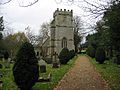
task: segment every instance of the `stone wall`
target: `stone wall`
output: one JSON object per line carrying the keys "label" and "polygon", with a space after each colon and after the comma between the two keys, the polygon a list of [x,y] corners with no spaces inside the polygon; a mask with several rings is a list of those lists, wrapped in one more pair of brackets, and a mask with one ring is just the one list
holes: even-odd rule
{"label": "stone wall", "polygon": [[59,9],[61,10],[57,9],[54,13],[53,18],[54,16],[54,18],[51,24],[51,34],[50,38],[51,37],[50,41],[51,49],[51,53],[57,52],[55,53],[59,54],[63,47],[61,46],[62,40],[64,37],[67,39],[67,47],[69,50],[74,49],[74,41],[73,26],[73,13],[72,9],[71,11],[64,9],[65,10]]}

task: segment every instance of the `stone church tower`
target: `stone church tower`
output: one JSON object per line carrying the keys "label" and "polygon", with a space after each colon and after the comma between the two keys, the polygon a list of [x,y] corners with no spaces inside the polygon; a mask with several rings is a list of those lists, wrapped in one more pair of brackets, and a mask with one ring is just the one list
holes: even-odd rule
{"label": "stone church tower", "polygon": [[55,53],[59,54],[63,48],[67,47],[70,51],[71,50],[73,49],[74,51],[74,40],[73,25],[73,13],[72,9],[71,11],[64,9],[65,10],[59,9],[61,10],[57,9],[54,13],[53,18],[54,16],[53,22],[52,20],[50,27],[51,25],[50,36],[50,54],[52,57],[54,53]]}

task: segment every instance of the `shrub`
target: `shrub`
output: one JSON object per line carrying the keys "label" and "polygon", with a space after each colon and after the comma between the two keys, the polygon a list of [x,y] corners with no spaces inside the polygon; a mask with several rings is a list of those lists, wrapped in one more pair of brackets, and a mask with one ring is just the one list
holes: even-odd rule
{"label": "shrub", "polygon": [[120,55],[117,55],[117,64],[120,65]]}
{"label": "shrub", "polygon": [[88,55],[93,58],[95,57],[95,47],[94,49],[92,45],[89,45],[86,52],[87,54]]}
{"label": "shrub", "polygon": [[72,59],[75,55],[75,51],[74,50],[70,50],[69,53],[69,59]]}
{"label": "shrub", "polygon": [[58,56],[61,64],[67,64],[67,63],[69,60],[70,59],[69,54],[69,50],[67,48],[63,48],[60,53],[59,56]]}
{"label": "shrub", "polygon": [[102,47],[98,47],[96,51],[95,57],[96,61],[100,63],[101,64],[103,64],[105,60],[106,56],[105,58],[105,52],[103,48]]}
{"label": "shrub", "polygon": [[6,50],[4,53],[4,58],[7,59],[8,59],[9,55],[9,54]]}
{"label": "shrub", "polygon": [[4,65],[0,64],[0,69],[4,67],[2,66]]}
{"label": "shrub", "polygon": [[16,57],[16,61],[13,68],[13,73],[15,82],[20,90],[31,90],[32,87],[38,79],[39,75],[39,70],[37,58],[36,58],[33,46],[29,43],[27,42],[25,42],[20,48],[18,52]]}

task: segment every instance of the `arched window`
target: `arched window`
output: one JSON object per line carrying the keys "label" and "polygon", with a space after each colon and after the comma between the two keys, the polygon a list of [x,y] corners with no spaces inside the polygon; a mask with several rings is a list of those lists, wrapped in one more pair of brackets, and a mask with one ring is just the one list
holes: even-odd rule
{"label": "arched window", "polygon": [[66,48],[67,46],[67,39],[64,37],[63,36],[62,43],[62,48]]}

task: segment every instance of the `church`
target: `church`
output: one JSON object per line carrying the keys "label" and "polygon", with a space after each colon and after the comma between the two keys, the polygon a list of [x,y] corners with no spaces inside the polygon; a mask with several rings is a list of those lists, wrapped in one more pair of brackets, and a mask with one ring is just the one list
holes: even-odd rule
{"label": "church", "polygon": [[65,10],[60,9],[59,11],[58,7],[56,11],[55,11],[53,15],[53,19],[51,23],[50,24],[50,36],[47,36],[47,37],[41,45],[40,48],[41,46],[41,52],[42,56],[46,58],[51,58],[51,60],[55,52],[58,56],[59,54],[63,48],[68,48],[70,50],[74,50],[75,46],[74,45],[74,36],[73,25],[74,27],[73,22],[73,12],[72,10],[68,10],[64,9]]}

